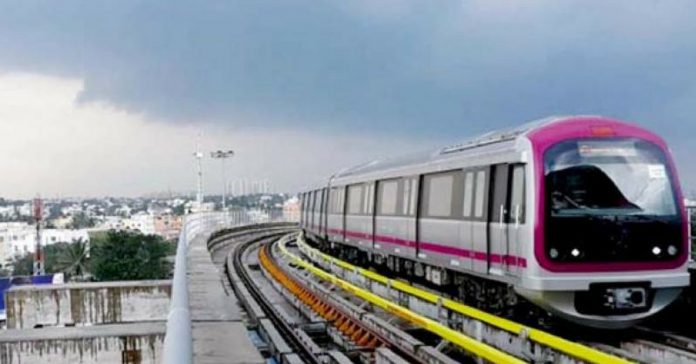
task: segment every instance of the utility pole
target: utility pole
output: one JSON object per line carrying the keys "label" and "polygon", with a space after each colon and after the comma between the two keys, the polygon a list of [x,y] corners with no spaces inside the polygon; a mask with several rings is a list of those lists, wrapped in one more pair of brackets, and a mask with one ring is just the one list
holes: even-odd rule
{"label": "utility pole", "polygon": [[41,239],[42,237],[42,225],[41,227],[43,216],[43,204],[41,198],[37,196],[33,202],[35,225],[36,223],[36,243],[34,256],[33,271],[33,276],[42,275],[45,273],[44,258]]}
{"label": "utility pole", "polygon": [[234,156],[234,151],[232,150],[223,151],[222,149],[217,151],[211,152],[211,157],[215,159],[220,159],[222,164],[222,178],[223,182],[222,201],[222,210],[225,211],[226,209],[226,194],[227,186],[225,168],[225,160]]}

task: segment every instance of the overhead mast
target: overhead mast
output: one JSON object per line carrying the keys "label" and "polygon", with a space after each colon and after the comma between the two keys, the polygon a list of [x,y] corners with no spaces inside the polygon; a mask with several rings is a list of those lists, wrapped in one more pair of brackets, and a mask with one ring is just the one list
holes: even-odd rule
{"label": "overhead mast", "polygon": [[196,147],[196,151],[194,155],[197,160],[197,196],[196,194],[197,209],[201,209],[203,204],[203,185],[202,162],[203,154],[200,150],[200,141],[201,135],[199,132]]}

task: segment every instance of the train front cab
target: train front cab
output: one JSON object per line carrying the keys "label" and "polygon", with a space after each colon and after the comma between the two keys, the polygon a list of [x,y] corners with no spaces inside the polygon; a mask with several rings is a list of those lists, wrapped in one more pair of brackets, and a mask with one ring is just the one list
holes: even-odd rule
{"label": "train front cab", "polygon": [[664,141],[653,134],[632,125],[602,118],[588,118],[572,122],[555,123],[528,134],[534,153],[533,167],[535,186],[532,196],[535,202],[534,256],[516,289],[520,294],[552,312],[585,325],[606,328],[621,328],[631,326],[661,310],[676,299],[684,286],[688,285],[687,258],[689,250],[686,217],[675,167]]}

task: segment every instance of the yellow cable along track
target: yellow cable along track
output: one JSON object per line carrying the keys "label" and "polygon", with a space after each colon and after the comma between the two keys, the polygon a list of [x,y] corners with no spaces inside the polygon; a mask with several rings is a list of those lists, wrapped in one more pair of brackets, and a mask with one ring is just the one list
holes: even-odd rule
{"label": "yellow cable along track", "polygon": [[[431,303],[436,303],[440,302],[442,306],[450,310],[497,328],[518,335],[526,335],[532,341],[572,357],[588,363],[607,364],[625,364],[633,362],[601,351],[588,346],[576,343],[546,332],[508,320],[438,295],[412,286],[398,280],[391,279],[369,270],[355,266],[324,253],[308,245],[301,234],[298,234],[298,244],[303,252],[314,259],[319,258],[329,263],[357,273],[367,278]],[[296,263],[311,266],[313,274],[317,270],[328,276],[332,276],[288,252],[287,253]],[[435,323],[440,326],[450,331],[455,331]],[[393,306],[398,306],[388,301]]]}

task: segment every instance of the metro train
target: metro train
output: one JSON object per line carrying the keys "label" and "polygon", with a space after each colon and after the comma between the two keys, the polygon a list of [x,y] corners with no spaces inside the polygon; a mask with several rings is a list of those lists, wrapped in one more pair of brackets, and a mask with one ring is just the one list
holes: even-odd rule
{"label": "metro train", "polygon": [[498,312],[524,304],[588,327],[625,329],[651,316],[672,303],[689,283],[688,264],[689,249],[687,216],[674,163],[664,139],[639,126],[600,116],[549,117],[506,130],[492,132],[470,140],[425,153],[375,161],[339,172],[301,195],[301,227],[313,244],[342,258],[429,282],[468,304]]}

